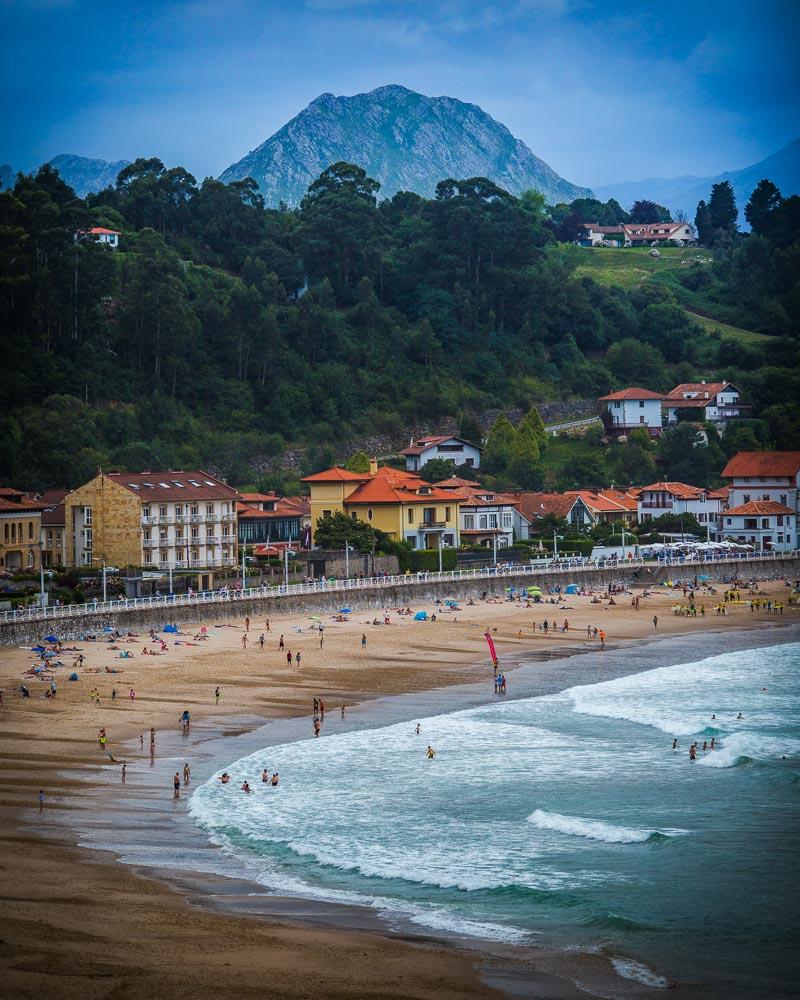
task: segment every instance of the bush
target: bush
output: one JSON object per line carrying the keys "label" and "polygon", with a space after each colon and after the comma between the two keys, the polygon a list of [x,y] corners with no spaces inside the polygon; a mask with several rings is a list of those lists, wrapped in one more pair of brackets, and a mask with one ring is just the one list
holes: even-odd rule
{"label": "bush", "polygon": [[[411,572],[436,572],[439,568],[439,553],[437,549],[413,550],[409,550],[409,563],[407,567]],[[442,552],[442,570],[454,570],[457,566],[457,550],[453,548],[444,548]]]}
{"label": "bush", "polygon": [[[582,538],[567,538],[559,540],[558,545],[559,554],[568,553],[576,553],[582,556],[590,556],[595,543],[592,539]],[[553,538],[541,538],[542,544],[547,552],[553,553]],[[538,546],[538,541],[533,539],[532,553],[535,557]]]}

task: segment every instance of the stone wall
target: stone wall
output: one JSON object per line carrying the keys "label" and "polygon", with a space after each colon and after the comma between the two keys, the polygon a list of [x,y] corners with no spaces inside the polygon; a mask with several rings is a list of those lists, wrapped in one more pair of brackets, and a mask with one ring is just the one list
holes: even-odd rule
{"label": "stone wall", "polygon": [[92,480],[69,494],[65,501],[66,560],[69,567],[75,565],[74,538],[76,512],[83,506],[92,507],[93,566],[99,566],[102,562],[119,567],[142,565],[141,524],[141,503],[140,498],[102,473]]}
{"label": "stone wall", "polygon": [[30,645],[52,631],[63,640],[76,639],[88,632],[98,633],[106,623],[123,631],[146,631],[152,626],[159,628],[172,620],[188,631],[196,625],[217,623],[250,615],[257,630],[261,621],[279,614],[330,614],[345,606],[353,608],[356,613],[372,612],[388,607],[407,607],[431,610],[430,603],[437,598],[478,599],[485,590],[491,596],[502,596],[507,586],[520,587],[538,585],[544,588],[576,582],[587,588],[604,589],[610,584],[626,582],[644,586],[658,582],[659,578],[690,579],[696,573],[704,573],[721,582],[740,576],[744,578],[787,577],[793,579],[800,577],[800,559],[773,559],[775,560],[690,564],[661,570],[655,566],[626,566],[495,577],[483,576],[456,581],[433,582],[422,579],[400,585],[308,594],[277,595],[257,598],[236,598],[223,602],[202,605],[122,610],[110,616],[90,613],[80,618],[41,622],[0,622],[0,645]]}

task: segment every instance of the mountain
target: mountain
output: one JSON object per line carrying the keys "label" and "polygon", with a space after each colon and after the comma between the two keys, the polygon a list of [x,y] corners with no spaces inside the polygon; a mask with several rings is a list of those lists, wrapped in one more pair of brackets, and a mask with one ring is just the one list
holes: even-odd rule
{"label": "mountain", "polygon": [[430,197],[440,179],[486,176],[515,195],[531,187],[543,193],[549,202],[568,201],[591,193],[563,179],[506,128],[479,107],[448,97],[427,97],[397,84],[348,97],[324,93],[261,145],[222,173],[220,180],[228,182],[250,176],[256,179],[268,205],[276,205],[282,200],[293,206],[299,203],[311,182],[330,164],[341,160],[358,164],[381,184],[381,197],[390,197],[399,190],[409,190]]}
{"label": "mountain", "polygon": [[61,154],[48,161],[50,165],[59,171],[61,178],[75,190],[79,197],[83,197],[90,192],[97,192],[115,184],[118,173],[131,162],[123,159],[113,162],[70,154]]}
{"label": "mountain", "polygon": [[740,214],[740,225],[745,228],[743,209],[753,190],[761,179],[768,178],[776,184],[784,196],[800,193],[800,139],[795,139],[779,151],[751,166],[709,177],[686,175],[669,179],[661,178],[651,178],[639,181],[621,182],[594,187],[596,197],[604,201],[613,197],[626,209],[637,199],[648,198],[673,210],[684,209],[692,219],[700,199],[708,200],[711,186],[715,183],[727,180],[733,185]]}

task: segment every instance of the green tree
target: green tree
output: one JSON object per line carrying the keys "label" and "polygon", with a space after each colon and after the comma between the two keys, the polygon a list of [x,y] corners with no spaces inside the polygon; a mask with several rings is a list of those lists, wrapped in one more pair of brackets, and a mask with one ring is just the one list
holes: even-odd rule
{"label": "green tree", "polygon": [[477,418],[468,413],[463,413],[459,422],[459,437],[464,439],[480,447],[483,437],[483,430]]}
{"label": "green tree", "polygon": [[667,208],[652,201],[646,199],[642,199],[634,202],[630,210],[630,223],[643,224],[663,222],[672,222],[672,216]]}
{"label": "green tree", "polygon": [[664,390],[665,384],[664,356],[659,350],[650,345],[631,338],[626,338],[611,346],[607,354],[607,363],[621,385],[648,388],[654,391]]}
{"label": "green tree", "polygon": [[712,186],[710,199],[708,205],[710,227],[712,234],[713,243],[717,243],[724,233],[735,233],[737,227],[736,222],[738,215],[733,188],[729,180],[716,183]]}
{"label": "green tree", "polygon": [[440,482],[457,474],[455,461],[441,458],[433,458],[426,462],[424,466],[420,469],[420,475],[423,480],[432,483]]}
{"label": "green tree", "polygon": [[773,217],[782,204],[783,198],[777,186],[767,179],[762,179],[754,189],[744,210],[745,217],[753,232],[760,235],[769,236]]}
{"label": "green tree", "polygon": [[700,200],[697,207],[694,224],[697,235],[698,242],[703,245],[710,245],[713,239],[713,229],[708,205],[705,200]]}
{"label": "green tree", "polygon": [[487,473],[501,475],[506,472],[514,456],[516,444],[517,432],[505,413],[500,413],[493,423],[485,442],[482,466]]}
{"label": "green tree", "polygon": [[344,468],[353,473],[369,473],[371,466],[370,458],[366,452],[362,451],[356,451],[345,463]]}
{"label": "green tree", "polygon": [[713,487],[720,483],[719,475],[726,461],[725,456],[712,430],[701,431],[693,424],[684,422],[666,430],[658,442],[658,459],[664,471],[664,478],[669,481],[676,481],[700,487]]}
{"label": "green tree", "polygon": [[347,542],[362,553],[371,552],[374,540],[376,551],[382,551],[382,547],[388,542],[389,536],[364,521],[349,517],[345,514],[337,511],[331,515],[319,517],[314,533],[314,544],[325,549],[343,550]]}

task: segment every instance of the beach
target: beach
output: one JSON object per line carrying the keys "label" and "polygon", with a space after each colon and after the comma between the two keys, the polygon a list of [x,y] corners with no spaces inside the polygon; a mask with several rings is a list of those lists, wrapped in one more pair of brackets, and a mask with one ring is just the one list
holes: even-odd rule
{"label": "beach", "polygon": [[[0,730],[3,900],[2,994],[9,997],[270,996],[487,997],[516,988],[495,960],[487,976],[478,946],[459,948],[429,932],[388,934],[372,917],[360,923],[330,904],[247,907],[232,889],[228,906],[220,881],[208,905],[209,879],[144,877],[142,868],[119,864],[112,852],[76,847],[70,817],[105,801],[110,815],[122,793],[144,814],[150,800],[159,808],[187,810],[187,788],[173,806],[172,761],[207,743],[231,751],[230,741],[274,721],[297,739],[312,738],[312,698],[323,698],[327,711],[320,742],[341,723],[340,705],[350,726],[374,703],[403,695],[415,698],[414,710],[445,710],[450,693],[459,708],[468,687],[476,700],[493,701],[492,672],[484,632],[490,631],[513,699],[517,669],[539,674],[541,692],[644,669],[656,663],[659,643],[682,637],[763,630],[798,622],[797,612],[751,611],[747,591],[720,616],[714,612],[725,587],[716,595],[697,594],[706,616],[675,616],[672,608],[685,602],[682,593],[661,587],[632,607],[630,594],[594,598],[570,594],[561,605],[480,602],[453,612],[428,604],[438,620],[421,622],[387,608],[388,617],[355,608],[344,622],[295,616],[251,621],[245,649],[243,620],[208,620],[206,633],[160,634],[168,648],[162,655],[143,654],[144,647],[160,649],[145,633],[110,650],[105,642],[76,642],[85,658],[78,682],[68,682],[72,653],[62,653],[55,700],[42,697],[46,682],[26,679],[31,699],[11,696],[33,659],[30,651],[4,649],[0,655],[0,686],[5,691]],[[526,996],[576,997],[566,957],[542,953],[524,977]],[[789,590],[781,580],[760,584],[764,598],[785,602]],[[236,757],[213,761],[207,753],[197,778]],[[617,996],[636,996],[641,984],[619,982]],[[191,713],[192,733],[184,739],[179,720],[185,709]],[[155,760],[150,769],[149,728],[155,728]],[[615,652],[638,649],[643,656],[615,660]],[[587,635],[587,627],[605,632],[605,646]],[[535,630],[546,619],[569,631]],[[122,761],[128,769],[125,790],[119,777]],[[107,746],[98,743],[100,729],[107,731]],[[96,687],[100,705],[89,698]]]}

